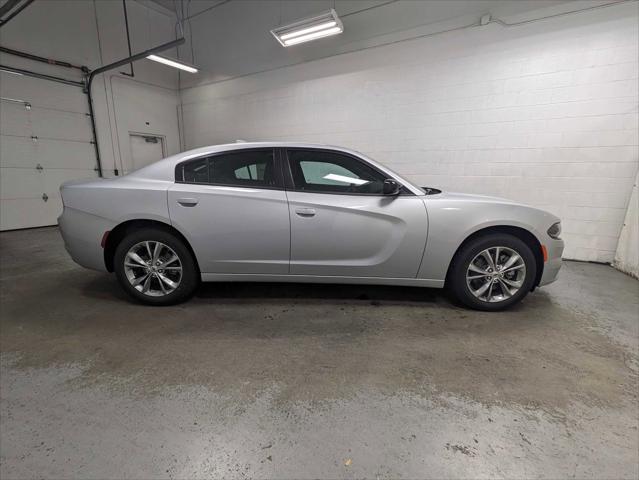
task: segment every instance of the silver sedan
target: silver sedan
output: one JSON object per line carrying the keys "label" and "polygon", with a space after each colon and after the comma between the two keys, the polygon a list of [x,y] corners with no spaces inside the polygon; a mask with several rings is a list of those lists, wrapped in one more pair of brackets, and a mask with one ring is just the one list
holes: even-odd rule
{"label": "silver sedan", "polygon": [[563,244],[559,219],[548,212],[499,198],[443,192],[415,185],[363,154],[344,148],[298,143],[239,143],[201,148],[172,156],[120,178],[70,182],[61,187],[64,210],[58,221],[68,251],[77,264],[94,269],[115,273],[124,290],[137,300],[151,305],[165,305],[183,301],[193,294],[200,281],[262,281],[371,284],[448,288],[461,303],[480,310],[501,310],[519,301],[530,291],[555,280],[560,268]]}

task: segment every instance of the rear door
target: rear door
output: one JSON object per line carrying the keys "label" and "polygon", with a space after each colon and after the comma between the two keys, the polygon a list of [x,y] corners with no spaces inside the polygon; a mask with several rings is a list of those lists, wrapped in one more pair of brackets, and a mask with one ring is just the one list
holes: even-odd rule
{"label": "rear door", "polygon": [[288,194],[291,223],[291,274],[330,276],[413,278],[417,275],[427,236],[427,216],[425,206],[421,199],[404,188],[399,196],[386,196],[381,193],[386,175],[355,156],[340,152],[317,149],[287,149]]}
{"label": "rear door", "polygon": [[220,153],[183,162],[176,167],[176,182],[168,191],[168,203],[171,220],[187,237],[197,256],[202,273],[277,274],[288,274],[290,243],[290,228],[288,207],[279,162],[273,149],[247,149]]}

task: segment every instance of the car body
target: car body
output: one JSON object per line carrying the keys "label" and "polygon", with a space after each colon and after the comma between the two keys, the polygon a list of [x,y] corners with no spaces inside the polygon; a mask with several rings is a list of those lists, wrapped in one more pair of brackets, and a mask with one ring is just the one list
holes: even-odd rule
{"label": "car body", "polygon": [[546,211],[503,199],[420,188],[365,155],[345,148],[314,144],[262,142],[226,144],[201,148],[174,155],[119,178],[65,182],[60,189],[64,207],[59,223],[66,248],[75,262],[85,267],[103,271],[114,271],[114,252],[124,236],[134,228],[164,228],[180,240],[192,255],[201,281],[264,281],[379,284],[444,288],[453,260],[465,243],[487,233],[516,236],[530,248],[535,262],[531,289],[554,281],[560,268],[564,241],[549,233],[549,227],[558,225],[559,219]]}

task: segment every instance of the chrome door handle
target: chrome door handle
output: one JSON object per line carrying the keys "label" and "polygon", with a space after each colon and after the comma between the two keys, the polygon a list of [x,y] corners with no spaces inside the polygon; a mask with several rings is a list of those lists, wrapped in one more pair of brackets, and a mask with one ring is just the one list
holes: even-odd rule
{"label": "chrome door handle", "polygon": [[311,217],[315,216],[316,212],[315,209],[309,208],[296,208],[295,211],[297,215],[304,217]]}
{"label": "chrome door handle", "polygon": [[176,201],[181,205],[187,207],[192,207],[198,204],[198,199],[194,198],[180,198]]}

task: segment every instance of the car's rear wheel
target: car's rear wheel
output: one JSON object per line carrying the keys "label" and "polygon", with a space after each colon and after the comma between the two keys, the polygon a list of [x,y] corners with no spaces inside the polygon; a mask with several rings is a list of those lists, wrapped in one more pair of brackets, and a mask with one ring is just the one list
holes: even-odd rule
{"label": "car's rear wheel", "polygon": [[536,273],[536,264],[534,254],[526,243],[513,235],[497,233],[481,236],[471,240],[461,248],[453,260],[447,281],[448,287],[460,302],[469,307],[480,310],[495,311],[504,309],[523,299],[532,288]]}
{"label": "car's rear wheel", "polygon": [[190,297],[194,292],[199,282],[199,273],[195,262],[191,253],[182,240],[171,233],[160,229],[149,228],[134,231],[124,237],[116,249],[114,257],[114,269],[118,280],[123,289],[134,299],[147,304],[160,306],[178,303]]}

